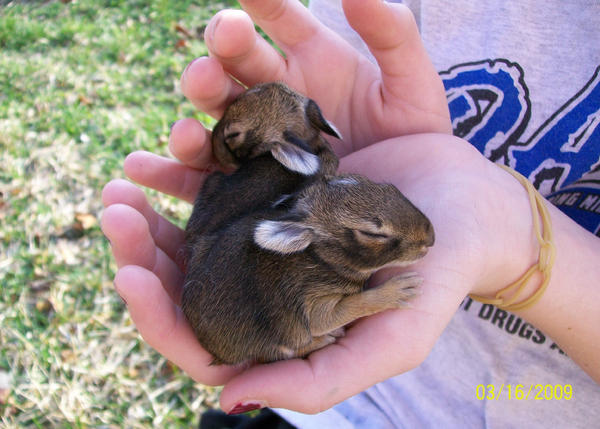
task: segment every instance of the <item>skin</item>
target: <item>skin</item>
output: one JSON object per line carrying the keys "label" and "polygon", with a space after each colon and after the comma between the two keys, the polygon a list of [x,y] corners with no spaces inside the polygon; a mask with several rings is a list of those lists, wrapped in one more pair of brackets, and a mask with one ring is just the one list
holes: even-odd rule
{"label": "skin", "polygon": [[[281,80],[316,100],[325,114],[341,131],[345,142],[333,142],[341,160],[340,171],[362,173],[374,180],[392,183],[429,217],[436,230],[436,243],[425,258],[410,268],[425,278],[421,294],[409,309],[388,311],[357,321],[342,339],[304,358],[250,367],[207,366],[211,358],[197,342],[179,307],[183,274],[178,252],[183,242],[183,232],[153,210],[139,187],[120,179],[109,183],[102,194],[106,208],[101,225],[110,242],[119,268],[114,285],[124,300],[140,333],[149,344],[202,384],[225,385],[220,402],[225,412],[244,405],[282,407],[308,413],[320,412],[380,381],[417,367],[426,357],[468,292],[488,296],[519,278],[538,258],[538,246],[533,232],[531,212],[525,189],[508,173],[486,160],[468,142],[452,136],[443,87],[423,48],[413,18],[406,8],[373,0],[343,0],[348,21],[368,45],[379,64],[371,64],[311,16],[298,2],[287,0],[240,1],[246,12],[222,11],[212,19],[205,34],[211,57],[197,59],[188,66],[182,76],[182,92],[197,108],[217,117],[242,88],[230,75],[248,86],[260,81]],[[600,382],[600,330],[599,302],[600,240],[547,203],[553,224],[557,255],[549,287],[535,307],[515,312],[551,337],[595,382]],[[191,202],[209,170],[216,168],[210,152],[209,133],[195,120],[183,119],[173,126],[169,147],[179,162],[139,151],[125,159],[125,172],[133,181]],[[253,20],[285,51],[285,60],[253,31]],[[373,282],[379,283],[402,271],[396,269],[378,273]],[[535,290],[539,278],[533,278],[527,291]],[[324,52],[329,64],[321,64]]]}

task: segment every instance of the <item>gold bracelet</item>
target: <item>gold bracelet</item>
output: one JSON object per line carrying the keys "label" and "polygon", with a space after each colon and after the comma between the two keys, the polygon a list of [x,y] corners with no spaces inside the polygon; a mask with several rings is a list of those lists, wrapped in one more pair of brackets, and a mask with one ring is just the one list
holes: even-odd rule
{"label": "gold bracelet", "polygon": [[[528,180],[523,176],[514,170],[504,165],[496,164],[510,173],[527,189],[533,216],[533,224],[536,236],[540,245],[540,249],[538,262],[534,265],[517,281],[497,292],[494,298],[488,298],[470,294],[471,298],[486,304],[491,304],[503,309],[511,311],[516,310],[521,310],[532,306],[538,301],[546,289],[550,280],[550,275],[555,259],[555,247],[553,241],[553,235],[549,212],[544,203],[544,199]],[[543,276],[543,280],[539,288],[529,297],[519,302],[515,302],[529,281],[536,271],[540,271]],[[543,233],[540,227],[540,219],[541,217],[543,228]]]}

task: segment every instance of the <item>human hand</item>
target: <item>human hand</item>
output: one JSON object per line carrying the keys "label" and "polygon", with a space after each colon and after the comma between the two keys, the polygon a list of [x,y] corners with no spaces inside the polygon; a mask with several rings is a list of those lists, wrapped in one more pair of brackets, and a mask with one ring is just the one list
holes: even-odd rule
{"label": "human hand", "polygon": [[[182,92],[197,108],[218,118],[227,104],[244,89],[231,76],[248,86],[261,82],[280,80],[317,101],[327,118],[332,121],[344,136],[344,142],[335,142],[337,154],[344,155],[378,141],[395,136],[426,132],[452,133],[445,93],[441,80],[429,59],[421,42],[417,27],[410,10],[404,6],[375,0],[344,0],[343,5],[348,21],[364,40],[379,64],[373,64],[331,30],[324,26],[297,1],[293,0],[240,1],[246,12],[229,10],[221,11],[210,22],[205,32],[205,38],[211,57],[200,58],[189,64],[182,76]],[[171,145],[172,152],[182,161],[202,168],[211,148],[202,145],[205,139],[178,138],[179,129],[173,128],[173,141],[184,141],[181,145]],[[285,58],[255,32],[253,22],[260,26],[284,52]],[[206,132],[198,122],[187,119],[186,129],[195,128],[193,135],[202,137]]]}
{"label": "human hand", "polygon": [[[107,208],[101,225],[111,243],[119,269],[115,279],[115,287],[127,303],[131,316],[146,341],[197,381],[207,384],[226,384],[220,401],[225,411],[248,402],[309,412],[321,411],[379,381],[417,366],[426,356],[464,296],[471,290],[478,276],[492,284],[483,255],[489,255],[489,247],[473,229],[483,230],[470,204],[470,192],[485,193],[474,181],[486,176],[488,163],[466,143],[443,134],[426,138],[408,137],[368,147],[343,161],[342,168],[393,182],[429,215],[436,229],[437,243],[429,256],[413,268],[425,276],[424,293],[409,310],[386,312],[358,321],[338,343],[310,355],[306,360],[295,359],[247,369],[208,365],[212,357],[198,344],[179,307],[183,275],[177,254],[183,242],[183,232],[155,213],[139,189],[123,180],[108,183],[102,197]],[[381,69],[367,61],[331,31],[319,24],[299,3],[287,0],[241,2],[249,15],[229,10],[218,15],[207,28],[207,41],[212,57],[200,59],[189,65],[182,77],[183,92],[198,108],[218,117],[230,99],[244,89],[228,76],[232,75],[248,86],[260,81],[282,80],[318,101],[327,117],[341,129],[346,146],[336,148],[340,154],[347,154],[383,138],[426,131],[451,132],[444,90],[425,53],[408,10],[373,0],[347,0],[343,3],[350,22],[369,45]],[[126,159],[125,172],[136,182],[192,202],[207,172],[200,170],[212,163],[208,132],[196,121],[188,119],[174,124],[169,148],[184,164],[143,153],[135,153]],[[285,60],[255,33],[249,16],[267,32],[286,53]],[[465,165],[476,167],[467,181]],[[452,176],[450,166],[461,172],[461,177]],[[324,67],[322,58],[327,58],[331,66]],[[464,260],[473,261],[467,270]]]}
{"label": "human hand", "polygon": [[[401,137],[370,146],[343,159],[342,170],[363,173],[374,180],[392,182],[431,219],[436,231],[436,244],[422,261],[407,269],[417,271],[424,279],[423,294],[413,301],[410,309],[386,311],[358,321],[335,343],[304,358],[254,366],[247,369],[208,365],[210,358],[197,342],[178,306],[183,276],[177,262],[177,252],[183,242],[183,233],[153,211],[138,188],[124,181],[111,182],[105,189],[103,197],[107,207],[102,222],[103,229],[110,240],[120,269],[115,279],[116,288],[126,301],[133,320],[146,341],[198,381],[207,384],[226,384],[221,396],[221,406],[227,411],[250,404],[287,408],[309,413],[324,410],[380,381],[413,368],[423,361],[467,293],[489,295],[517,277],[538,258],[525,191],[514,178],[485,159],[465,141],[446,135],[429,134]],[[148,153],[134,153],[124,163],[127,174],[141,184],[162,190],[191,202],[206,173]],[[376,283],[397,273],[388,271],[376,277]]]}
{"label": "human hand", "polygon": [[[143,191],[129,182],[120,179],[109,182],[104,188],[102,198],[106,208],[102,217],[102,230],[109,240],[118,268],[114,281],[115,288],[126,304],[131,317],[146,342],[181,368],[193,378],[209,385],[222,385],[239,370],[230,367],[208,366],[213,359],[199,344],[180,307],[183,277],[181,251],[184,240],[184,232],[155,212],[148,202]],[[159,174],[166,170],[176,170],[176,180],[181,180],[186,174],[184,170],[171,161],[162,159],[158,162],[152,157],[144,157],[142,152],[132,159],[142,167],[151,169],[150,175]],[[183,197],[192,195],[185,187],[175,181],[165,180],[172,187],[172,193]],[[192,182],[198,179],[201,173],[194,169],[190,174]]]}

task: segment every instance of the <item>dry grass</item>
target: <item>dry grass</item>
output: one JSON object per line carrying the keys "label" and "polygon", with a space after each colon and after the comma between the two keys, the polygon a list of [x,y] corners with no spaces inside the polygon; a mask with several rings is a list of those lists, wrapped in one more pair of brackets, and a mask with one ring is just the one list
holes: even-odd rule
{"label": "dry grass", "polygon": [[[9,428],[34,427],[113,427],[118,428],[191,427],[200,411],[215,404],[219,392],[194,382],[142,342],[111,282],[116,268],[98,224],[101,214],[100,188],[113,177],[123,177],[120,166],[126,154],[140,148],[164,154],[170,125],[176,119],[190,115],[207,121],[185,102],[178,89],[178,77],[188,61],[205,52],[203,42],[176,29],[177,23],[193,33],[225,2],[189,1],[174,2],[108,1],[12,2],[0,8],[0,263],[0,426]],[[148,193],[159,210],[183,225],[190,207],[152,192]]]}

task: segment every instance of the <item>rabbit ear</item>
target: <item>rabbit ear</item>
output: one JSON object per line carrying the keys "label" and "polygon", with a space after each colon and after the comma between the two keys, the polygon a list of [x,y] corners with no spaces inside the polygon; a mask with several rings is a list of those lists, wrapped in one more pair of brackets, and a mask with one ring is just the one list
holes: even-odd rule
{"label": "rabbit ear", "polygon": [[307,118],[312,125],[329,135],[333,136],[339,139],[342,139],[341,133],[337,129],[332,123],[324,118],[321,111],[316,102],[310,99],[307,102],[305,110]]}
{"label": "rabbit ear", "polygon": [[311,175],[316,173],[320,166],[319,158],[315,155],[307,151],[302,149],[294,144],[285,142],[276,142],[271,149],[272,156],[283,165],[289,169],[304,175]]}
{"label": "rabbit ear", "polygon": [[288,254],[302,251],[310,245],[313,235],[311,229],[307,226],[299,222],[285,221],[277,221],[266,220],[259,222],[254,232],[254,240],[257,245],[264,249],[273,251],[284,254]]}

